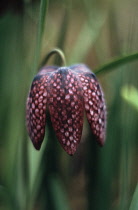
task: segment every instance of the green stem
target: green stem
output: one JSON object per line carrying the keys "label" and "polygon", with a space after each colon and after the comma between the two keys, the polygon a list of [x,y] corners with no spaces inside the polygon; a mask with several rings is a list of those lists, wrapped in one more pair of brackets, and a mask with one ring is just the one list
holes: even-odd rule
{"label": "green stem", "polygon": [[[61,50],[64,51],[64,48],[66,39],[68,32],[67,28],[68,29],[69,22],[70,12],[69,5],[66,7],[65,8],[63,15],[62,22],[59,30],[57,45],[56,44],[57,48],[63,49]],[[58,57],[56,57],[54,61],[54,64],[59,65],[59,66],[63,63],[61,59]]]}
{"label": "green stem", "polygon": [[37,40],[35,53],[35,57],[34,66],[33,70],[36,72],[38,66],[40,51],[41,47],[42,37],[44,31],[45,17],[47,12],[48,6],[48,2],[50,1],[46,0],[41,0],[40,6],[40,10],[38,24],[38,29]]}
{"label": "green stem", "polygon": [[48,61],[52,55],[56,54],[59,55],[62,61],[62,63],[65,67],[66,65],[66,61],[64,53],[62,52],[63,51],[57,48],[55,49],[54,49],[48,53],[42,62],[40,66],[41,67],[45,65]]}
{"label": "green stem", "polygon": [[105,64],[98,68],[94,70],[95,74],[98,75],[102,73],[109,72],[115,68],[127,63],[134,61],[138,59],[138,52],[136,53],[135,53],[128,55],[117,58],[110,62],[106,64]]}

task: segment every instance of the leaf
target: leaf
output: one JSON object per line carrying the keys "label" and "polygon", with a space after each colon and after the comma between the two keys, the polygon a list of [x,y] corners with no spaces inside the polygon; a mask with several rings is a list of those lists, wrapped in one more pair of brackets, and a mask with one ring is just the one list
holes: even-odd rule
{"label": "leaf", "polygon": [[54,204],[56,204],[56,209],[58,210],[65,209],[63,210],[68,210],[70,209],[68,205],[67,196],[62,184],[61,180],[57,177],[51,176],[50,183],[52,196],[53,198]]}
{"label": "leaf", "polygon": [[98,7],[97,9],[96,5],[90,3],[92,2],[87,3],[89,2],[88,1],[84,1],[84,10],[86,10],[87,18],[82,26],[81,30],[80,31],[76,42],[73,48],[69,57],[69,62],[70,64],[73,63],[81,62],[86,56],[88,52],[94,44],[96,40],[100,34],[100,32],[106,20],[107,16],[107,10],[103,9],[102,10]]}
{"label": "leaf", "polygon": [[94,25],[95,26],[90,28],[90,25],[86,22],[83,26],[79,34],[79,38],[78,36],[77,41],[75,44],[74,48],[72,49],[69,61],[70,65],[72,63],[79,62],[84,59],[84,58],[89,50],[92,46],[96,40],[105,21],[105,17],[102,16],[98,23]]}
{"label": "leaf", "polygon": [[98,68],[94,70],[95,74],[97,75],[103,73],[101,74],[108,72],[109,72],[115,68],[128,63],[133,61],[138,60],[138,52],[135,53],[127,55],[117,58],[106,64],[105,64]]}
{"label": "leaf", "polygon": [[131,105],[138,111],[138,90],[133,86],[123,86],[121,90],[121,95],[123,98],[125,100]]}
{"label": "leaf", "polygon": [[133,195],[132,201],[130,206],[129,210],[137,210],[138,208],[138,183],[135,190],[135,191]]}
{"label": "leaf", "polygon": [[41,151],[39,151],[39,152],[34,149],[30,140],[28,140],[29,142],[28,148],[29,152],[28,151],[29,155],[29,159],[30,173],[30,191],[32,192],[34,189],[35,184],[36,186],[36,179],[39,173],[39,170],[42,158],[45,148],[47,145],[47,131],[46,134],[43,144],[43,145],[41,149]]}

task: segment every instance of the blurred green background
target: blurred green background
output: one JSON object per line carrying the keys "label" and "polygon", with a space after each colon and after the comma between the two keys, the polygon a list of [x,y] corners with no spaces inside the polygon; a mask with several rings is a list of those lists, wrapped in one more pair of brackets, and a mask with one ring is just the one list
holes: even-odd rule
{"label": "blurred green background", "polygon": [[[0,210],[7,210],[108,210],[138,210],[138,188],[136,188],[138,176],[138,61],[128,62],[113,68],[102,71],[97,76],[104,90],[107,107],[107,134],[105,147],[101,148],[93,141],[91,132],[87,122],[85,119],[83,130],[83,134],[80,145],[76,153],[73,157],[68,156],[59,145],[55,137],[51,124],[49,114],[47,118],[46,136],[40,151],[36,151],[28,137],[25,125],[25,107],[28,91],[34,76],[38,70],[37,68],[49,51],[56,47],[62,49],[65,53],[68,65],[79,63],[85,63],[94,71],[102,69],[103,64],[111,62],[113,58],[128,55],[134,52],[138,52],[138,7],[137,0],[80,0],[53,0],[49,1],[43,0],[8,0],[1,1],[0,12]],[[53,57],[48,64],[61,63],[57,57]]]}

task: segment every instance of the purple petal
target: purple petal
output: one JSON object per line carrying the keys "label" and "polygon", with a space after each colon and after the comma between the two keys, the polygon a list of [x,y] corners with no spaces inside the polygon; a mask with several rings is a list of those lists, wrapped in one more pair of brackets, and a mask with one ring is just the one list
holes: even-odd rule
{"label": "purple petal", "polygon": [[64,149],[68,154],[72,155],[74,154],[79,143],[81,138],[83,123],[83,111],[84,107],[83,102],[83,95],[81,85],[79,81],[71,70],[67,68],[59,68],[58,71],[52,74],[51,75],[48,81],[49,82],[48,93],[48,102],[51,118],[52,123],[58,139],[60,143]]}
{"label": "purple petal", "polygon": [[106,123],[106,110],[104,98],[103,93],[99,84],[94,74],[84,65],[79,65],[79,67],[77,71],[77,66],[74,66],[74,70],[77,72],[78,70],[78,76],[79,76],[83,87],[84,99],[86,114],[87,118],[91,128],[92,132],[94,135],[96,139],[101,146],[103,145],[105,141]]}
{"label": "purple petal", "polygon": [[36,76],[33,81],[32,84],[27,100],[26,111],[26,117],[27,127],[28,133],[33,143],[35,148],[39,150],[41,146],[45,133],[46,118],[46,114],[47,94],[47,81],[49,76],[49,72],[56,70],[52,67],[46,67],[48,68],[43,68]]}
{"label": "purple petal", "polygon": [[76,64],[71,66],[70,65],[70,69],[71,69],[76,73],[81,73],[79,74],[87,73],[91,73],[91,70],[84,64]]}
{"label": "purple petal", "polygon": [[48,74],[53,72],[57,70],[59,68],[56,66],[48,66],[46,67],[42,67],[37,75],[48,75]]}

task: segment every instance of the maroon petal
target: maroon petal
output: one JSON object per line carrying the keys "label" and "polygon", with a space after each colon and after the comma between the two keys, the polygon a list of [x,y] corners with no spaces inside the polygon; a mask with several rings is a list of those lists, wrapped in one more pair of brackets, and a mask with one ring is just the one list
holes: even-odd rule
{"label": "maroon petal", "polygon": [[84,64],[76,64],[69,67],[71,68],[71,69],[77,73],[83,74],[88,73],[92,73],[90,69]]}
{"label": "maroon petal", "polygon": [[98,142],[101,146],[104,144],[105,140],[106,121],[106,110],[104,98],[103,93],[99,84],[94,74],[84,65],[78,65],[78,69],[77,66],[72,67],[74,68],[77,73],[78,70],[78,74],[79,76],[83,87],[84,97],[85,108],[88,121],[90,125],[92,131]]}
{"label": "maroon petal", "polygon": [[83,123],[83,107],[84,109],[83,100],[83,95],[81,85],[79,81],[71,70],[67,68],[59,68],[56,72],[51,75],[48,81],[49,82],[48,93],[48,102],[51,118],[52,123],[58,139],[60,143],[64,149],[68,154],[72,155],[74,154],[79,143],[81,138]]}
{"label": "maroon petal", "polygon": [[33,81],[32,84],[27,100],[26,110],[26,115],[27,127],[28,133],[33,143],[35,148],[39,150],[45,134],[46,117],[46,113],[47,93],[47,80],[49,76],[49,72],[50,72],[53,70],[55,70],[54,67],[46,67],[48,68],[43,68],[36,76]]}
{"label": "maroon petal", "polygon": [[45,67],[42,67],[37,75],[48,75],[53,72],[57,70],[59,68],[56,66],[49,66]]}

